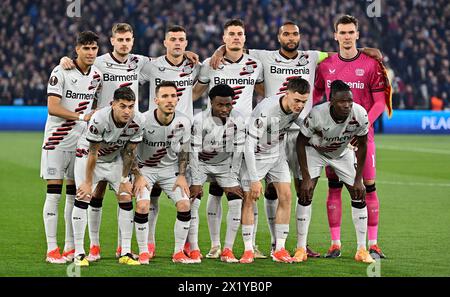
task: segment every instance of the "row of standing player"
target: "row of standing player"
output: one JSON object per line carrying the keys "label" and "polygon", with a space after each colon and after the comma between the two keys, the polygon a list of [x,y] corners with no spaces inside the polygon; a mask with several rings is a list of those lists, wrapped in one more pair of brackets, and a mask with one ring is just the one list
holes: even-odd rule
{"label": "row of standing player", "polygon": [[[302,52],[297,51],[300,38],[298,27],[292,23],[287,23],[281,27],[278,34],[281,47],[280,51],[250,51],[250,54],[262,56],[260,62],[256,59],[244,54],[243,48],[245,37],[243,25],[231,22],[224,30],[224,38],[227,59],[218,70],[214,70],[205,62],[199,77],[199,81],[194,88],[194,99],[198,98],[209,82],[211,86],[224,81],[220,78],[228,77],[237,94],[241,94],[236,96],[237,101],[235,107],[248,112],[251,108],[251,99],[248,105],[248,100],[253,92],[253,87],[257,81],[251,79],[245,80],[236,78],[245,78],[263,70],[265,79],[264,83],[265,89],[278,92],[283,92],[287,82],[293,74],[299,74],[312,82],[314,75],[315,66],[323,57],[323,53],[310,51]],[[166,56],[157,59],[149,63],[143,63],[143,70],[147,68],[148,79],[155,79],[151,84],[151,89],[154,94],[152,83],[156,84],[158,80],[173,80],[177,82],[180,99],[180,106],[187,101],[187,106],[191,105],[190,91],[199,67],[182,58],[187,43],[185,31],[178,27],[168,31],[164,43],[168,50]],[[96,60],[96,64],[109,75],[104,76],[103,88],[113,90],[126,83],[131,87],[137,87],[137,81],[124,83],[120,75],[114,78],[114,70],[118,73],[138,73],[140,62],[146,58],[130,54],[133,39],[131,30],[118,30],[116,25],[111,40],[114,47],[114,52],[100,57]],[[90,226],[92,220],[91,248],[98,242],[99,218],[101,214],[101,198],[96,203],[91,203],[92,209],[99,209],[90,213],[95,218],[89,220]],[[208,213],[216,215],[220,213],[220,198],[210,195],[208,203]],[[211,229],[213,248],[209,254],[217,255],[217,235],[221,233],[217,231],[217,223]],[[266,198],[266,209],[270,214],[270,208],[275,209],[276,200]],[[103,196],[102,190],[98,188],[93,197],[99,198]],[[262,84],[256,84],[256,89],[261,91]],[[208,217],[208,223],[216,221],[212,218]],[[261,67],[261,62],[267,63],[266,67]],[[72,191],[67,191],[69,201]],[[354,39],[357,32],[350,32]],[[182,100],[185,94],[190,100]],[[51,244],[48,252],[54,251]],[[66,203],[66,214],[70,209]],[[156,219],[157,210],[153,209],[156,213],[152,218]],[[70,251],[70,247],[65,248],[66,253]],[[154,234],[150,236],[154,244]],[[366,58],[357,51],[357,55]],[[50,110],[50,93],[49,95],[49,112]],[[137,76],[145,77],[145,73]],[[187,76],[189,80],[182,80]],[[66,239],[66,244],[71,241]],[[341,54],[346,52],[341,50]],[[107,98],[111,98],[111,93]]]}

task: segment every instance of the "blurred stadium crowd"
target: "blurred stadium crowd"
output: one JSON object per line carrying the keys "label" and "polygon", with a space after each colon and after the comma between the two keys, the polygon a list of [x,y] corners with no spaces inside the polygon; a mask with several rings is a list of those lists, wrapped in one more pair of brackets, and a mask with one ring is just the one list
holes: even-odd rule
{"label": "blurred stadium crowd", "polygon": [[110,51],[110,29],[115,22],[129,22],[135,29],[134,52],[154,57],[164,54],[162,42],[166,25],[177,24],[182,25],[187,29],[189,42],[188,49],[199,54],[201,60],[209,57],[222,42],[222,27],[227,19],[238,17],[246,22],[247,48],[276,49],[278,45],[276,36],[278,27],[286,20],[292,20],[299,24],[302,35],[300,49],[317,49],[325,51],[337,51],[337,44],[333,39],[333,22],[339,14],[352,14],[360,20],[360,38],[358,46],[378,47],[383,52],[394,88],[393,103],[395,109],[436,109],[449,108],[450,76],[449,72],[450,4],[448,0],[433,0],[381,1],[381,16],[370,18],[367,14],[367,7],[371,2],[359,0],[346,1],[330,0],[301,0],[281,1],[259,0],[230,0],[225,2],[216,0],[173,1],[103,0],[89,1],[81,0],[81,17],[68,17],[66,13],[70,2],[58,0],[7,0],[2,2],[0,25],[0,105],[46,105],[46,86],[50,72],[63,55],[73,56],[73,46],[77,32],[90,29],[101,35],[99,55]]}

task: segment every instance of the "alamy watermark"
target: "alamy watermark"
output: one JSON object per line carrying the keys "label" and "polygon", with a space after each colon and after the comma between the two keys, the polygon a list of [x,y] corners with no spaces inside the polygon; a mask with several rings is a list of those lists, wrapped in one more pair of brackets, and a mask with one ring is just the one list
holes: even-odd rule
{"label": "alamy watermark", "polygon": [[67,16],[72,18],[75,17],[81,17],[81,0],[67,0],[68,3],[69,1],[69,5],[67,6],[66,13]]}
{"label": "alamy watermark", "polygon": [[366,13],[369,18],[380,17],[381,17],[381,0],[365,0],[371,4],[368,4],[366,9]]}
{"label": "alamy watermark", "polygon": [[81,267],[76,265],[74,264],[76,263],[71,263],[71,264],[67,266],[66,273],[68,277],[81,277]]}
{"label": "alamy watermark", "polygon": [[378,257],[374,257],[375,262],[370,264],[367,268],[367,276],[370,277],[381,277],[381,260],[379,256]]}

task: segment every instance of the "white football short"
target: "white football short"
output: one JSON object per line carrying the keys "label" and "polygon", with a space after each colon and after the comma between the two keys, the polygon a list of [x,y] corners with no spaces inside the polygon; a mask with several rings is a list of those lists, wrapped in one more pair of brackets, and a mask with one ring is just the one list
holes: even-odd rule
{"label": "white football short", "polygon": [[41,163],[40,174],[41,178],[48,180],[64,180],[62,179],[70,180],[74,180],[74,171],[75,155],[75,151],[46,150],[42,149],[41,158]]}
{"label": "white football short", "polygon": [[[122,158],[118,157],[115,161],[111,162],[97,162],[94,170],[92,188],[94,191],[99,181],[107,181],[109,184],[111,189],[117,194],[118,194],[122,172],[123,163]],[[84,182],[86,178],[86,170],[88,155],[84,155],[81,157],[76,157],[75,164],[75,181],[77,186]]]}
{"label": "white football short", "polygon": [[317,150],[310,146],[306,146],[307,163],[309,172],[311,178],[315,178],[320,176],[322,170],[325,166],[329,166],[333,168],[336,174],[340,180],[349,185],[353,187],[356,174],[356,158],[355,154],[353,150],[347,150],[341,158],[333,159],[329,158],[319,153]]}
{"label": "white football short", "polygon": [[[289,170],[289,166],[286,160],[284,155],[278,159],[274,158],[272,161],[264,160],[262,161],[256,160],[256,164],[257,180],[261,180],[265,178],[266,183],[281,182],[291,183],[291,176]],[[240,180],[242,188],[246,192],[250,191],[251,183],[245,160],[243,160],[241,168],[240,176]]]}

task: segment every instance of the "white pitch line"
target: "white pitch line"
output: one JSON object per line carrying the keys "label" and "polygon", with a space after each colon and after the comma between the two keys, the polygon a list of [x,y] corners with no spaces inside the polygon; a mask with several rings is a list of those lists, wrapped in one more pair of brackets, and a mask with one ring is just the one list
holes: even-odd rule
{"label": "white pitch line", "polygon": [[[386,181],[382,181],[376,180],[376,184],[388,184],[392,185],[411,186],[420,186],[439,187],[450,187],[450,183],[430,183],[404,182]],[[325,178],[320,178],[319,181],[323,182],[327,182],[327,179]]]}
{"label": "white pitch line", "polygon": [[405,151],[422,153],[439,154],[450,155],[450,149],[448,150],[434,149],[429,148],[411,147],[404,147],[385,145],[377,145],[376,148],[379,149],[394,150],[401,151]]}

